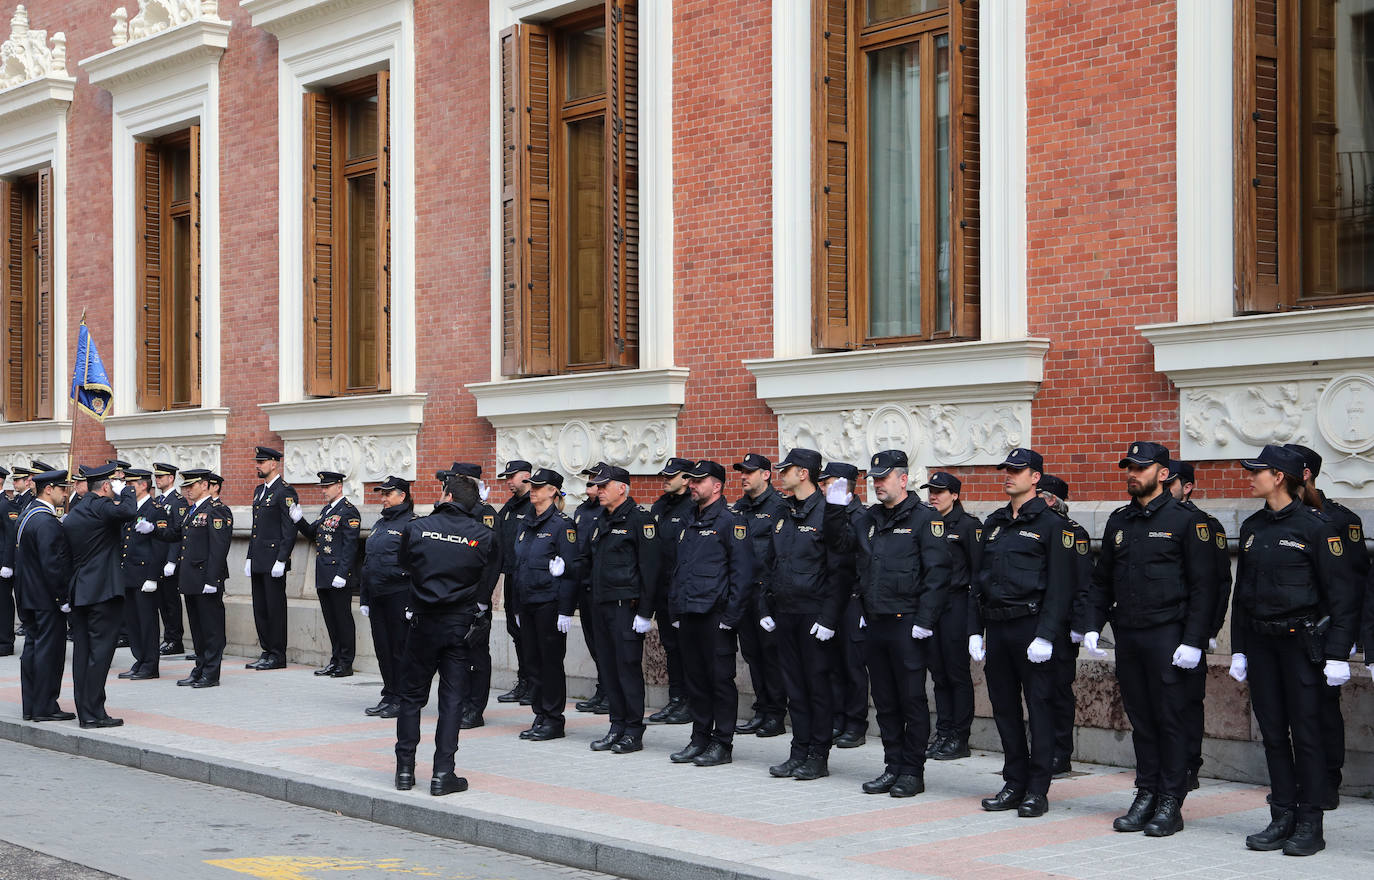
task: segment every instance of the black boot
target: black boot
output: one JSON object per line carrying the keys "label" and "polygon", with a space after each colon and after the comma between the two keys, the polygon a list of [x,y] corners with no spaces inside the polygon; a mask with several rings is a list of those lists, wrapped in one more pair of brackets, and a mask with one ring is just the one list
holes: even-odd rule
{"label": "black boot", "polygon": [[927,756],[933,760],[946,761],[969,757],[971,753],[969,747],[967,737],[945,736]]}
{"label": "black boot", "polygon": [[1271,822],[1263,831],[1247,836],[1245,843],[1249,849],[1261,851],[1271,851],[1283,848],[1286,841],[1293,836],[1297,813],[1292,809],[1271,805]]}
{"label": "black boot", "polygon": [[403,763],[398,761],[395,777],[395,789],[404,791],[412,789],[415,783],[414,765]]}
{"label": "black boot", "polygon": [[906,798],[924,792],[925,788],[922,775],[903,774],[898,776],[888,793],[892,798]]}
{"label": "black boot", "polygon": [[665,723],[672,712],[680,705],[685,704],[684,698],[680,697],[671,697],[668,703],[661,709],[649,715],[647,721],[655,723]]}
{"label": "black boot", "polygon": [[682,698],[675,704],[670,704],[670,710],[668,714],[664,719],[664,723],[672,725],[688,724],[692,722],[691,714],[686,699]]}
{"label": "black boot", "polygon": [[697,757],[703,753],[706,749],[706,745],[689,742],[689,744],[681,750],[670,755],[670,761],[674,763],[681,764],[691,763]]}
{"label": "black boot", "polygon": [[737,723],[735,727],[735,732],[739,734],[755,734],[763,725],[765,720],[763,715],[756,711],[750,720],[743,722]]}
{"label": "black boot", "polygon": [[609,751],[614,743],[620,738],[621,733],[615,731],[611,731],[602,737],[590,743],[590,750],[595,751]]}
{"label": "black boot", "polygon": [[885,769],[882,774],[870,781],[863,783],[862,788],[863,792],[867,794],[885,794],[889,793],[898,778],[897,774]]}
{"label": "black boot", "polygon": [[756,736],[765,738],[782,735],[785,731],[785,725],[781,717],[767,717],[763,722],[754,732]]}
{"label": "black boot", "polygon": [[597,704],[603,699],[602,688],[598,685],[593,696],[588,699],[576,702],[574,705],[575,711],[587,713],[593,712]]}
{"label": "black boot", "polygon": [[1017,809],[1025,798],[1025,791],[1007,783],[994,797],[981,800],[981,808],[986,811],[1005,811]]}
{"label": "black boot", "polygon": [[775,778],[785,778],[793,776],[797,769],[805,763],[805,758],[790,757],[789,759],[779,764],[770,766],[768,769],[769,774]]}
{"label": "black boot", "polygon": [[1184,824],[1181,812],[1181,802],[1179,798],[1169,795],[1159,795],[1155,814],[1144,828],[1144,835],[1152,837],[1166,837],[1183,830]]}
{"label": "black boot", "polygon": [[1194,791],[1200,788],[1199,769],[1191,769],[1187,771],[1186,788],[1189,791]]}
{"label": "black boot", "polygon": [[794,779],[801,781],[809,781],[828,776],[828,758],[823,755],[810,755],[795,771],[792,775]]}
{"label": "black boot", "polygon": [[466,791],[468,787],[468,780],[451,772],[433,776],[429,790],[432,796],[439,796]]}
{"label": "black boot", "polygon": [[866,732],[854,730],[855,731],[845,731],[836,739],[834,744],[836,748],[846,749],[859,747],[865,744],[866,740]]}
{"label": "black boot", "polygon": [[501,703],[511,703],[518,702],[524,696],[528,686],[525,679],[519,679],[514,687],[508,692],[498,695],[497,700]]}
{"label": "black boot", "polygon": [[610,747],[612,752],[616,754],[627,754],[643,750],[642,732],[622,734]]}
{"label": "black boot", "polygon": [[700,767],[716,766],[731,763],[732,759],[732,747],[714,740],[703,752],[691,760],[694,765]]}
{"label": "black boot", "polygon": [[1126,814],[1115,819],[1113,823],[1113,830],[1120,832],[1138,832],[1143,830],[1152,818],[1156,810],[1157,800],[1155,793],[1144,789],[1138,789],[1132,804]]}
{"label": "black boot", "polygon": [[1283,854],[1293,856],[1305,856],[1314,854],[1325,848],[1325,842],[1323,836],[1323,817],[1320,810],[1315,809],[1297,819],[1293,833],[1282,845]]}
{"label": "black boot", "polygon": [[472,729],[484,726],[484,717],[481,709],[476,707],[468,707],[463,712],[460,724],[460,729]]}

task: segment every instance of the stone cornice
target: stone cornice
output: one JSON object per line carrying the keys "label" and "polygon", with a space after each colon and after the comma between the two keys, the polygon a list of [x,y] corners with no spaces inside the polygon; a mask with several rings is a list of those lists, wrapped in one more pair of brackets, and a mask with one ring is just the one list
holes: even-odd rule
{"label": "stone cornice", "polygon": [[117,447],[152,445],[159,443],[221,443],[226,435],[229,410],[225,408],[191,409],[140,413],[107,417],[105,424],[106,439]]}
{"label": "stone cornice", "polygon": [[422,423],[426,393],[411,394],[379,394],[317,399],[294,402],[278,402],[258,405],[268,414],[270,429],[285,439],[312,438],[339,432],[382,434],[415,434]]}
{"label": "stone cornice", "polygon": [[652,370],[612,371],[470,384],[466,386],[477,400],[478,414],[497,427],[559,422],[569,419],[613,419],[674,417],[685,401],[685,387],[689,371],[684,367]]}
{"label": "stone cornice", "polygon": [[26,117],[48,114],[64,113],[69,107],[73,99],[76,79],[72,77],[47,76],[31,80],[0,92],[0,124],[7,124]]}
{"label": "stone cornice", "polygon": [[227,47],[231,24],[217,19],[198,19],[83,59],[79,65],[87,71],[91,83],[113,92],[129,88],[156,78],[161,78],[217,61]]}
{"label": "stone cornice", "polygon": [[412,0],[240,0],[240,7],[252,16],[252,24],[281,38],[301,31],[319,23],[370,6],[392,6],[400,2],[408,3]]}

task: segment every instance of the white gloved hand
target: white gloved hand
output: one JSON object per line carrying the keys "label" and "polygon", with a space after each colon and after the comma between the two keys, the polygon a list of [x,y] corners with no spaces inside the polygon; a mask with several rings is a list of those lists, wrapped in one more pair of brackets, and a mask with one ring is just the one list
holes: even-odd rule
{"label": "white gloved hand", "polygon": [[1374,678],[1374,662],[1366,666],[1367,671],[1369,672],[1372,678]]}
{"label": "white gloved hand", "polygon": [[163,576],[169,577],[175,574],[177,562],[167,562],[163,568]]}
{"label": "white gloved hand", "polygon": [[111,487],[116,495],[122,494],[126,486],[125,482],[121,480],[111,480]]}
{"label": "white gloved hand", "polygon": [[863,615],[859,618],[858,627],[861,629],[866,627],[866,621]]}
{"label": "white gloved hand", "polygon": [[1083,645],[1090,656],[1102,657],[1106,656],[1106,651],[1099,649],[1100,632],[1095,631],[1090,631],[1084,635],[1083,641]]}
{"label": "white gloved hand", "polygon": [[489,610],[490,606],[486,604],[478,603],[477,606],[480,612],[484,613]]}
{"label": "white gloved hand", "polygon": [[825,642],[833,638],[835,631],[822,625],[818,622],[813,624],[810,634],[815,636],[818,641]]}
{"label": "white gloved hand", "polygon": [[1052,643],[1042,638],[1036,637],[1028,647],[1027,652],[1027,658],[1033,663],[1042,663],[1051,659],[1053,652],[1053,647]]}
{"label": "white gloved hand", "polygon": [[347,581],[342,577],[336,575],[332,578],[331,585],[335,588],[343,588],[347,586]]}
{"label": "white gloved hand", "polygon": [[366,618],[370,616],[370,606],[366,605],[360,605],[359,610],[362,616]]}
{"label": "white gloved hand", "polygon": [[558,615],[556,625],[557,629],[560,633],[567,634],[570,630],[572,621],[572,617],[568,615],[563,615]]}
{"label": "white gloved hand", "polygon": [[837,477],[826,487],[825,494],[825,499],[827,503],[842,505],[847,505],[853,497],[850,492],[847,478]]}
{"label": "white gloved hand", "polygon": [[1245,682],[1247,674],[1247,659],[1245,654],[1241,653],[1237,653],[1232,655],[1232,661],[1229,668],[1228,673],[1232,678],[1238,682]]}
{"label": "white gloved hand", "polygon": [[724,631],[731,631],[732,627],[729,626],[722,622],[721,621],[718,625],[719,630]]}
{"label": "white gloved hand", "polygon": [[[413,619],[413,611],[409,609],[406,609],[405,614],[405,619],[409,620]],[[518,617],[517,619],[517,626],[518,624]]]}
{"label": "white gloved hand", "polygon": [[206,584],[203,589],[203,594],[207,595],[216,593],[218,592],[218,588],[212,585]]}
{"label": "white gloved hand", "polygon": [[252,572],[251,569],[251,558],[247,558],[249,559],[245,559],[244,568],[243,570],[245,577],[251,577]]}
{"label": "white gloved hand", "polygon": [[776,621],[770,616],[765,616],[759,620],[760,627],[767,632],[774,632],[776,628]]}
{"label": "white gloved hand", "polygon": [[[1218,641],[1214,638],[1208,639],[1208,652],[1215,652],[1218,648]],[[1353,647],[1352,652],[1353,654]]]}
{"label": "white gloved hand", "polygon": [[479,498],[482,502],[486,502],[491,491],[484,481],[478,480],[478,492]]}
{"label": "white gloved hand", "polygon": [[517,628],[521,626],[520,617],[518,613],[514,615],[514,620]]}
{"label": "white gloved hand", "polygon": [[1201,649],[1195,648],[1181,643],[1176,649],[1172,657],[1172,665],[1184,669],[1195,669],[1198,665],[1201,659]]}
{"label": "white gloved hand", "polygon": [[285,573],[286,569],[285,562],[279,560],[273,564],[270,575],[274,578],[282,577]]}
{"label": "white gloved hand", "polygon": [[932,630],[922,627],[919,625],[913,625],[912,630],[912,638],[920,640],[930,638],[933,634]]}
{"label": "white gloved hand", "polygon": [[4,567],[0,567],[0,578],[9,578],[13,577],[13,568],[6,566],[2,566]]}
{"label": "white gloved hand", "polygon": [[638,634],[645,634],[649,632],[651,628],[651,621],[647,618],[635,614],[632,624],[633,631]]}
{"label": "white gloved hand", "polygon": [[145,580],[141,586],[141,591],[145,593],[151,593],[156,592],[158,585],[155,580]]}
{"label": "white gloved hand", "polygon": [[135,524],[134,528],[137,533],[142,534],[149,534],[153,532],[155,528],[153,523],[142,518],[140,518]]}
{"label": "white gloved hand", "polygon": [[1072,644],[1082,644],[1084,640],[1084,635],[1076,631],[1071,631],[1070,635]]}
{"label": "white gloved hand", "polygon": [[288,505],[288,514],[293,523],[299,523],[304,515],[300,504],[293,503]]}
{"label": "white gloved hand", "polygon": [[673,621],[670,625],[675,629],[680,629],[680,621]]}
{"label": "white gloved hand", "polygon": [[976,662],[982,662],[985,658],[985,651],[984,640],[981,635],[970,635],[968,638],[968,652],[971,659]]}
{"label": "white gloved hand", "polygon": [[1348,659],[1353,659],[1358,651],[1359,645],[1353,643],[1348,655]]}
{"label": "white gloved hand", "polygon": [[70,613],[72,609],[71,608],[70,604],[64,603],[59,608],[60,612],[64,613]]}
{"label": "white gloved hand", "polygon": [[550,560],[548,568],[550,573],[556,577],[562,576],[566,569],[565,562],[561,556],[555,556]]}
{"label": "white gloved hand", "polygon": [[1350,681],[1351,673],[1348,661],[1338,660],[1327,660],[1323,670],[1326,680],[1326,685],[1338,687]]}

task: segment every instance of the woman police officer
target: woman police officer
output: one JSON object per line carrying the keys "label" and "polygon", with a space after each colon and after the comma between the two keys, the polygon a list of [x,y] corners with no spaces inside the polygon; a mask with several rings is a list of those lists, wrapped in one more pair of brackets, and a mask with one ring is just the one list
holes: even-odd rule
{"label": "woman police officer", "polygon": [[383,682],[380,702],[364,711],[369,716],[395,718],[399,711],[402,666],[408,629],[406,614],[410,592],[410,577],[399,556],[403,533],[408,523],[416,518],[409,481],[393,476],[389,476],[373,490],[380,494],[382,510],[366,541],[359,603],[361,612],[369,621]]}

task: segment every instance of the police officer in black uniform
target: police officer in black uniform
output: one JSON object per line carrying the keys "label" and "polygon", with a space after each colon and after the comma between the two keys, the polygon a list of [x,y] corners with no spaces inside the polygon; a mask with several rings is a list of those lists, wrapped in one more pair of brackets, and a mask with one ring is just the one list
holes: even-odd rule
{"label": "police officer in black uniform", "polygon": [[[51,470],[32,474],[32,484],[36,494],[27,498],[20,496],[24,509],[18,521],[14,555],[16,600],[25,631],[25,640],[20,662],[23,719],[37,721],[62,721],[75,719],[75,714],[62,710],[58,703],[65,663],[65,646],[72,558],[69,542],[55,511],[66,501],[67,471]],[[27,479],[23,491],[28,492]]]}
{"label": "police officer in black uniform", "polygon": [[[980,802],[986,811],[1016,810],[1022,818],[1042,816],[1048,809],[1047,795],[1053,770],[1054,736],[1054,691],[1053,646],[1068,633],[1074,581],[1075,531],[1036,494],[1036,486],[1044,470],[1043,457],[1032,449],[1014,448],[997,468],[1005,471],[1004,488],[1010,504],[993,512],[983,524],[983,560],[971,594],[969,652],[974,661],[986,660],[985,679],[1004,754],[1003,787],[997,794]],[[1028,745],[1022,707],[1023,697],[1029,715],[1030,741]]]}
{"label": "police officer in black uniform", "polygon": [[462,711],[470,676],[471,661],[468,655],[468,634],[478,614],[490,611],[491,593],[501,567],[495,532],[478,518],[479,492],[477,481],[464,475],[450,476],[433,514],[410,521],[404,528],[398,559],[412,580],[408,603],[413,612],[402,671],[401,709],[397,719],[395,787],[406,791],[414,786],[415,754],[419,742],[421,709],[426,705],[435,673],[440,676],[431,795],[438,796],[467,790],[467,780],[454,774],[454,754],[457,748]]}
{"label": "police officer in black uniform", "polygon": [[[162,641],[159,646],[159,655],[184,654],[184,635],[183,606],[177,576],[177,560],[180,550],[178,544],[170,544],[164,548],[166,557],[160,571],[158,593],[163,631]],[[157,504],[164,509],[168,522],[181,522],[189,505],[174,485],[179,471],[176,466],[163,462],[154,462],[152,468]]]}
{"label": "police officer in black uniform", "polygon": [[521,628],[521,610],[514,580],[516,562],[515,545],[524,520],[530,515],[529,485],[525,482],[533,470],[533,466],[525,460],[508,460],[497,478],[506,480],[511,495],[499,510],[498,528],[503,584],[503,603],[507,631],[513,642],[517,664],[517,683],[510,691],[498,695],[497,700],[502,703],[517,702],[521,705],[532,705],[528,640]]}
{"label": "police officer in black uniform", "polygon": [[[830,643],[833,647],[831,670],[834,716],[832,734],[836,748],[856,748],[865,744],[869,710],[869,683],[865,648],[867,628],[859,585],[857,545],[851,540],[846,544],[832,542],[830,549],[833,567],[842,577],[845,597],[839,632]],[[863,502],[850,491],[858,484],[858,468],[846,463],[829,461],[821,472],[818,486],[825,493],[833,483],[842,487],[849,500],[844,506],[846,522],[851,524],[866,512]]]}
{"label": "police officer in black uniform", "polygon": [[287,633],[285,581],[297,532],[287,513],[290,507],[299,503],[296,491],[282,480],[282,452],[268,447],[257,446],[255,456],[257,476],[265,481],[255,490],[252,507],[253,521],[245,573],[251,580],[255,625],[262,651],[260,658],[246,664],[246,668],[261,670],[281,669],[286,666]]}
{"label": "police officer in black uniform", "polygon": [[[783,719],[787,706],[777,638],[762,629],[752,611],[741,623],[738,632],[739,650],[747,665],[755,696],[752,719],[736,724],[735,732],[767,737],[782,735],[785,729]],[[772,466],[768,457],[751,452],[732,466],[741,476],[744,493],[731,507],[745,519],[749,533],[752,556],[757,567],[770,541],[775,525],[784,512],[785,501],[771,484]],[[758,595],[763,577],[761,568],[755,567],[751,595]]]}
{"label": "police officer in black uniform", "polygon": [[[0,656],[12,656],[14,651],[15,629],[16,620],[13,575],[14,532],[20,515],[9,492],[0,492]],[[11,472],[0,465],[0,486]]]}
{"label": "police officer in black uniform", "polygon": [[1096,654],[1101,630],[1110,619],[1116,639],[1116,672],[1124,708],[1131,724],[1136,761],[1136,795],[1126,814],[1114,820],[1113,829],[1122,832],[1144,831],[1148,837],[1169,836],[1184,828],[1181,808],[1187,789],[1187,747],[1191,676],[1206,674],[1202,659],[1215,602],[1214,556],[1211,530],[1204,516],[1181,505],[1164,486],[1170,459],[1165,446],[1137,440],[1118,462],[1125,471],[1131,503],[1116,509],[1108,518],[1092,582],[1084,647]]}
{"label": "police officer in black uniform", "polygon": [[649,630],[658,587],[661,542],[653,516],[636,504],[630,493],[630,476],[624,468],[606,465],[590,478],[598,490],[602,512],[590,537],[589,578],[598,634],[605,693],[608,700],[610,727],[606,735],[591,743],[590,749],[625,754],[643,749],[645,695],[642,663],[644,638]]}
{"label": "police officer in black uniform", "polygon": [[360,611],[369,621],[376,655],[383,682],[379,702],[363,711],[370,717],[394,718],[399,714],[402,664],[404,659],[405,641],[409,626],[406,616],[410,587],[410,576],[400,556],[403,535],[409,523],[416,518],[409,482],[390,474],[373,489],[381,498],[382,510],[379,518],[373,525],[366,541],[362,565],[362,585],[360,591]]}
{"label": "police officer in black uniform", "polygon": [[1090,628],[1087,622],[1088,593],[1091,583],[1093,563],[1090,551],[1090,536],[1086,530],[1069,516],[1068,499],[1069,487],[1065,481],[1054,475],[1042,474],[1036,491],[1054,512],[1065,518],[1074,535],[1075,559],[1073,593],[1070,616],[1070,633],[1054,645],[1054,653],[1050,662],[1055,670],[1055,745],[1052,772],[1055,779],[1072,772],[1073,735],[1076,712],[1076,697],[1073,687],[1076,678],[1079,649],[1085,631]]}
{"label": "police officer in black uniform", "polygon": [[930,658],[937,717],[936,728],[927,756],[933,760],[951,760],[970,756],[969,740],[973,716],[973,687],[967,646],[969,587],[976,577],[981,556],[981,522],[963,509],[960,497],[962,481],[948,472],[936,471],[921,488],[928,490],[928,502],[943,521],[951,558],[950,594],[944,610],[934,629]]}
{"label": "police officer in black uniform", "polygon": [[672,625],[679,629],[689,710],[694,720],[690,744],[670,756],[670,761],[711,767],[731,762],[739,693],[735,684],[736,652],[735,630],[753,613],[752,582],[753,562],[746,521],[726,504],[722,493],[727,473],[717,461],[700,460],[688,472],[689,488],[696,507],[678,540],[669,602]]}
{"label": "police officer in black uniform", "polygon": [[[592,595],[591,568],[589,564],[581,567],[581,580],[577,589],[577,611],[582,623],[582,632],[588,653],[597,671],[597,680],[594,693],[590,698],[576,702],[574,708],[579,712],[605,714],[609,712],[609,701],[605,691],[607,671],[603,667],[603,658],[599,652],[598,626],[599,621]],[[596,476],[608,465],[604,462],[598,462],[580,473],[586,479],[585,500],[578,505],[571,516],[576,528],[580,547],[589,549],[592,535],[596,532],[602,511],[600,496],[601,488]]]}
{"label": "police officer in black uniform", "polygon": [[1296,452],[1269,444],[1256,457],[1240,462],[1251,473],[1252,493],[1266,504],[1243,522],[1240,532],[1240,553],[1232,606],[1232,678],[1249,683],[1252,708],[1263,739],[1271,786],[1271,823],[1263,830],[1246,838],[1247,848],[1263,851],[1281,849],[1288,855],[1311,855],[1325,847],[1321,806],[1328,789],[1321,726],[1321,684],[1340,685],[1349,679],[1348,655],[1358,628],[1360,589],[1344,559],[1344,544],[1331,519],[1312,506],[1321,500],[1304,483],[1304,459]]}
{"label": "police officer in black uniform", "polygon": [[[158,579],[162,572],[166,557],[166,546],[151,536],[137,533],[134,521],[126,521],[121,528],[120,564],[121,582],[124,593],[125,624],[135,662],[130,669],[117,675],[120,679],[139,680],[160,678]],[[166,527],[166,513],[157,504],[152,492],[153,477],[150,470],[129,469],[124,472],[134,496],[133,503],[137,517]]]}
{"label": "police officer in black uniform", "polygon": [[351,610],[352,584],[356,576],[356,563],[359,549],[361,520],[358,510],[344,496],[343,473],[320,470],[318,485],[324,492],[325,503],[319,516],[313,521],[306,520],[300,504],[289,507],[289,515],[297,530],[316,545],[315,584],[322,614],[331,644],[331,658],[326,666],[315,671],[314,675],[340,678],[351,676],[356,649],[356,630]]}
{"label": "police officer in black uniform", "polygon": [[690,518],[694,504],[688,488],[688,474],[694,463],[685,458],[671,457],[658,475],[664,480],[664,492],[651,506],[650,513],[656,522],[661,548],[660,581],[655,592],[657,606],[651,609],[658,621],[658,634],[664,651],[669,697],[668,704],[648,717],[650,723],[685,724],[692,721],[686,700],[686,691],[678,629],[672,627],[668,601],[678,539]]}

